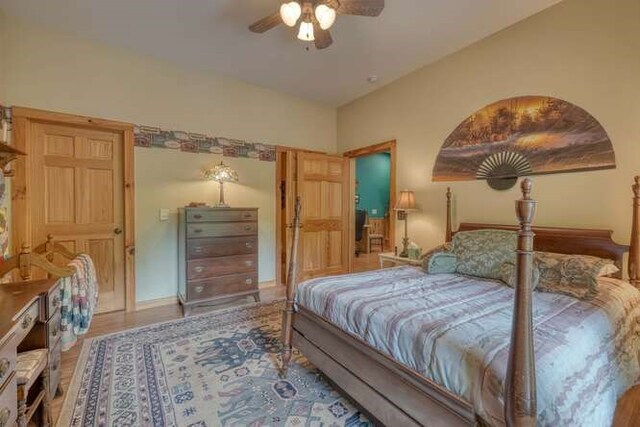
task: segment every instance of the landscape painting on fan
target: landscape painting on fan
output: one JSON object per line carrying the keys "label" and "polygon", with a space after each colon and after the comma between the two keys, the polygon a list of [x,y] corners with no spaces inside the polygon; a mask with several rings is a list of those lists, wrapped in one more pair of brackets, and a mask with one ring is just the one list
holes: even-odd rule
{"label": "landscape painting on fan", "polygon": [[518,176],[615,168],[615,156],[612,144],[605,130],[595,118],[578,106],[557,98],[538,96],[525,96],[501,100],[485,107],[466,118],[446,139],[438,155],[433,172],[433,181],[451,181],[498,178],[509,178]]}

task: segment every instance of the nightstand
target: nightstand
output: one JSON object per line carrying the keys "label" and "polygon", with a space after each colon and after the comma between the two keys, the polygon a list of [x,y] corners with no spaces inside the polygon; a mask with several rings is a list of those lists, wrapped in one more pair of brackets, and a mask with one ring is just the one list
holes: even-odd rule
{"label": "nightstand", "polygon": [[407,265],[419,267],[422,266],[423,261],[418,259],[419,260],[408,258],[400,257],[392,252],[387,252],[385,253],[380,253],[379,256],[380,268],[385,268],[385,263],[391,264],[392,266]]}

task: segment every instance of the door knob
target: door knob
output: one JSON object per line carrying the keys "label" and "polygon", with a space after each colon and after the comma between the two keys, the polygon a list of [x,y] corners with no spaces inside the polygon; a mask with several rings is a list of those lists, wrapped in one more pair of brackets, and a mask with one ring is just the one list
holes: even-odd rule
{"label": "door knob", "polygon": [[122,233],[122,229],[118,227],[114,229],[114,233],[117,235],[118,235]]}

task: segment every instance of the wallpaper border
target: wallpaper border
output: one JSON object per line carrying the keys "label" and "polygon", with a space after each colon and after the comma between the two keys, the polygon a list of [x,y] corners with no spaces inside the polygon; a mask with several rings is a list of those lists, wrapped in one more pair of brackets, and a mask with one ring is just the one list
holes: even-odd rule
{"label": "wallpaper border", "polygon": [[172,130],[164,130],[159,127],[136,125],[134,129],[135,139],[135,146],[150,148],[160,148],[178,150],[182,152],[199,153],[220,154],[226,157],[246,158],[272,162],[276,160],[276,147],[272,145],[248,142],[242,140],[219,137],[214,137],[203,134]]}

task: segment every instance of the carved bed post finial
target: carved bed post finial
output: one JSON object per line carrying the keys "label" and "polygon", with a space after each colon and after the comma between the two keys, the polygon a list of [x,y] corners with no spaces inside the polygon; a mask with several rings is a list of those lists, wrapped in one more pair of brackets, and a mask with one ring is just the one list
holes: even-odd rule
{"label": "carved bed post finial", "polygon": [[446,227],[445,242],[450,242],[452,239],[452,216],[451,201],[452,195],[451,188],[448,186],[446,196],[447,200],[447,204],[446,206],[447,210]]}
{"label": "carved bed post finial", "polygon": [[509,355],[504,392],[505,396],[505,421],[508,426],[529,426],[534,427],[536,423],[536,401],[535,362],[533,336],[532,293],[533,248],[534,236],[531,224],[535,212],[536,202],[530,197],[532,186],[531,179],[524,179],[521,184],[522,198],[516,201],[516,212],[519,223],[517,250],[517,278]]}
{"label": "carved bed post finial", "polygon": [[300,225],[301,205],[300,196],[296,196],[295,211],[292,227],[293,233],[290,260],[288,270],[286,288],[286,305],[283,312],[282,333],[283,346],[282,357],[282,376],[287,377],[288,367],[291,357],[292,349],[293,321],[295,297],[297,286],[297,266],[299,235],[301,224]]}
{"label": "carved bed post finial", "polygon": [[640,206],[640,176],[635,176],[633,186],[632,184],[633,198],[633,209],[629,257],[628,268],[629,280],[632,285],[636,287],[640,287]]}

